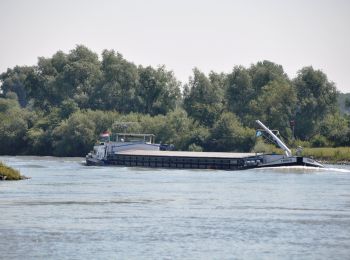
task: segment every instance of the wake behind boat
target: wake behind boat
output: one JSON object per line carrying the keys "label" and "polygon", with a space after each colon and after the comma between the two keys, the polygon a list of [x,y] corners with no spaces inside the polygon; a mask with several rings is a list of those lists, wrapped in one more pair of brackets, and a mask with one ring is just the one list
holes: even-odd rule
{"label": "wake behind boat", "polygon": [[270,154],[244,153],[208,152],[197,152],[171,151],[172,147],[168,145],[154,144],[154,134],[132,134],[120,133],[116,134],[116,140],[111,142],[109,134],[103,135],[101,140],[86,157],[86,165],[100,165],[131,166],[143,167],[166,168],[197,169],[214,169],[237,170],[256,168],[271,167],[302,166],[319,167],[323,168],[324,166],[313,159],[301,156],[293,156],[291,150],[268,128],[261,121],[255,120],[271,137],[284,152],[284,155]]}

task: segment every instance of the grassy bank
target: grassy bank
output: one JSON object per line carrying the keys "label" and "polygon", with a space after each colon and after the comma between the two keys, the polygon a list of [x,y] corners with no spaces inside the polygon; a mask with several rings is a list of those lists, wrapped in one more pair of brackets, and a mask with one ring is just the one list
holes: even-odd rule
{"label": "grassy bank", "polygon": [[24,177],[20,175],[20,172],[8,166],[1,162],[0,163],[0,180],[20,180],[24,178]]}
{"label": "grassy bank", "polygon": [[335,148],[325,147],[323,148],[304,148],[303,152],[303,156],[310,157],[312,157],[317,160],[324,161],[331,163],[350,163],[350,147],[337,147]]}
{"label": "grassy bank", "polygon": [[[350,164],[350,147],[337,147],[335,148],[331,147],[313,148],[305,147],[303,150],[302,155],[306,157],[310,157],[316,160],[329,163],[345,163]],[[256,146],[254,147],[253,152],[283,154],[282,150],[274,145],[258,142]],[[295,155],[296,153],[296,149],[292,149],[292,154]]]}

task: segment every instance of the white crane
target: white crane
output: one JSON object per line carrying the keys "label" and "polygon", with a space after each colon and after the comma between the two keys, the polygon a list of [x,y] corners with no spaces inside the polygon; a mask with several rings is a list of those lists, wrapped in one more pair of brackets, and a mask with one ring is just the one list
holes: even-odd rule
{"label": "white crane", "polygon": [[291,157],[292,155],[291,151],[274,133],[268,128],[259,120],[256,120],[256,121],[266,132],[270,134],[270,135],[277,143],[282,150],[284,150],[287,157]]}

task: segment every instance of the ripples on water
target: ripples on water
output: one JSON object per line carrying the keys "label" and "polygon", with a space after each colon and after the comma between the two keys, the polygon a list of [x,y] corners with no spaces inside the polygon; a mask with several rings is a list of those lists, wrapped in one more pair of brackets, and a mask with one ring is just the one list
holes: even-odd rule
{"label": "ripples on water", "polygon": [[4,161],[32,179],[18,182],[0,182],[0,259],[349,259],[350,253],[350,167],[331,166],[325,169],[312,169],[303,167],[238,171],[190,170],[176,170],[115,167],[87,167],[82,164],[82,159],[42,157],[0,157]]}

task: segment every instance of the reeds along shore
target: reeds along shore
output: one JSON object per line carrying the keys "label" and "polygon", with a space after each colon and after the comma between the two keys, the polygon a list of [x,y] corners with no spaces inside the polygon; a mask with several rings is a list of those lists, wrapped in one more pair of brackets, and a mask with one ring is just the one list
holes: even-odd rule
{"label": "reeds along shore", "polygon": [[[346,164],[350,165],[350,147],[321,147],[317,148],[305,147],[302,151],[302,156],[312,158],[323,163],[336,164]],[[259,142],[254,148],[252,152],[269,153],[283,154],[283,151],[277,147],[273,145]],[[291,149],[294,156],[296,153],[296,149]]]}
{"label": "reeds along shore", "polygon": [[19,171],[16,170],[8,166],[1,162],[0,163],[0,180],[17,180],[26,179],[26,177],[22,176]]}
{"label": "reeds along shore", "polygon": [[303,151],[303,156],[310,157],[312,157],[317,160],[321,161],[324,163],[345,164],[350,164],[350,147],[338,147],[332,148],[328,147],[324,147],[322,148],[305,148]]}

